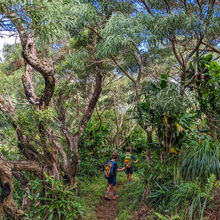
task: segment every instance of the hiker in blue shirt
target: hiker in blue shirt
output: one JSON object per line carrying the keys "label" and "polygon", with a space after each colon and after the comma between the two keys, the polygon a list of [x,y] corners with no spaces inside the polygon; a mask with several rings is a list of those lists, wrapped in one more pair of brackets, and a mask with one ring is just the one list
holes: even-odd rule
{"label": "hiker in blue shirt", "polygon": [[128,183],[127,181],[128,185],[130,183],[133,172],[133,163],[137,163],[138,161],[139,160],[135,160],[134,156],[131,154],[132,150],[132,148],[131,147],[127,147],[126,150],[126,154],[123,158],[125,166],[126,170],[125,168],[125,172],[127,175],[127,179]]}
{"label": "hiker in blue shirt", "polygon": [[[118,168],[118,165],[116,161],[118,158],[119,154],[116,152],[112,154],[112,158],[108,163],[110,167],[110,169],[106,164],[105,172],[109,168],[109,171],[106,172],[111,175],[108,175],[108,177],[105,173],[105,176],[108,180],[108,184],[107,190],[105,195],[105,199],[109,199],[110,194],[110,190],[113,189],[113,199],[116,199],[116,192],[117,188],[116,186],[117,182],[116,178],[117,172],[123,171],[125,170],[124,166],[123,168]],[[110,170],[111,168],[111,172]]]}

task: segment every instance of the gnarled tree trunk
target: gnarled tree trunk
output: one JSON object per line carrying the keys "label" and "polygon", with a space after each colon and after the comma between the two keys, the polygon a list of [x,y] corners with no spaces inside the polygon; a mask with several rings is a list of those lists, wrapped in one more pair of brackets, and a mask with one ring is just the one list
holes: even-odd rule
{"label": "gnarled tree trunk", "polygon": [[5,160],[1,157],[0,160],[0,185],[2,189],[2,192],[0,201],[0,205],[6,215],[8,215],[15,219],[21,219],[24,217],[24,213],[22,210],[18,209],[14,201],[13,196],[13,178],[10,164]]}

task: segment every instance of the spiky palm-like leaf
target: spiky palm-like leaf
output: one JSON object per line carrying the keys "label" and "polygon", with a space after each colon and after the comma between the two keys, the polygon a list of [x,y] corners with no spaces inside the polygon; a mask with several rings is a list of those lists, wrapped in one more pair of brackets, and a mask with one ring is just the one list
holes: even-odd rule
{"label": "spiky palm-like leaf", "polygon": [[201,144],[197,141],[195,141],[191,142],[191,146],[188,146],[187,150],[185,151],[180,160],[181,162],[181,171],[182,177],[186,180],[193,180],[196,178],[207,179],[213,172],[219,180],[220,176],[220,160],[219,147],[219,143],[217,142],[211,142],[208,138],[204,140],[203,140]]}

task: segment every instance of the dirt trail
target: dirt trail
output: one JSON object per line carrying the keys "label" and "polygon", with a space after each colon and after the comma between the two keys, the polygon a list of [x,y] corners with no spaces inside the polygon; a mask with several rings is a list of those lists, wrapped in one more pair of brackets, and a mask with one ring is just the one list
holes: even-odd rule
{"label": "dirt trail", "polygon": [[[118,215],[119,211],[118,202],[119,204],[118,197],[116,200],[110,199],[112,200],[108,200],[104,199],[104,195],[103,194],[103,198],[100,205],[97,209],[96,213],[97,217],[97,220],[115,220]],[[110,192],[110,196],[112,199],[113,194],[114,193]]]}

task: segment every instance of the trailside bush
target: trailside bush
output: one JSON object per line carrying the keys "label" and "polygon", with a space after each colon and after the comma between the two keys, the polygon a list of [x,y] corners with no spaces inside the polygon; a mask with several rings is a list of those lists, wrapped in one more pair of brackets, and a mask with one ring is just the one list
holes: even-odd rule
{"label": "trailside bush", "polygon": [[80,154],[81,161],[79,169],[79,175],[82,176],[91,176],[99,174],[103,172],[104,170],[104,165],[108,159],[110,159],[111,155],[113,151],[113,147],[108,144],[108,141],[110,133],[109,128],[104,125],[99,126],[99,124],[94,119],[89,122],[85,131],[81,139],[79,144]]}
{"label": "trailside bush", "polygon": [[181,150],[178,155],[169,155],[162,163],[156,149],[152,149],[151,160],[152,158],[152,164],[142,164],[142,168],[140,173],[138,174],[142,176],[143,183],[149,194],[142,195],[145,202],[153,207],[156,212],[166,216],[181,216],[182,219],[197,219],[202,218],[205,209],[207,205],[212,203],[212,199],[214,184],[219,177],[219,143],[211,141],[210,137],[191,134],[188,138],[184,140],[184,146]]}
{"label": "trailside bush", "polygon": [[214,184],[216,181],[215,175],[213,174],[207,179],[205,187],[200,181],[186,182],[182,182],[181,184],[177,184],[172,181],[162,184],[156,184],[157,186],[153,189],[150,197],[150,201],[155,210],[163,214],[173,215],[178,214],[184,219],[195,219],[202,218],[205,209],[208,201],[211,202],[213,198],[212,197],[212,192],[214,188]]}
{"label": "trailside bush", "polygon": [[[180,171],[181,175],[184,180],[193,180],[197,178],[199,178],[205,181],[207,180],[212,173],[215,174],[217,179],[220,179],[220,154],[219,149],[220,143],[217,141],[213,142],[208,136],[203,136],[202,140],[200,135],[195,140],[191,140],[187,145],[185,150],[180,159]],[[199,137],[201,141],[199,143],[198,141]]]}
{"label": "trailside bush", "polygon": [[135,154],[139,154],[143,151],[146,150],[147,146],[147,142],[146,133],[138,124],[133,131],[131,133],[125,142],[125,143],[122,148],[125,152],[125,150],[127,146],[131,146],[132,148],[132,152],[135,152]]}
{"label": "trailside bush", "polygon": [[[26,219],[38,219],[59,220],[63,219],[70,220],[77,219],[83,216],[84,209],[85,205],[83,199],[77,196],[75,188],[76,186],[71,187],[67,186],[61,181],[54,180],[54,178],[46,175],[46,181],[44,182],[41,180],[36,180],[30,183],[31,186],[34,191],[34,194],[29,193],[28,195],[30,200],[32,201],[32,205],[30,210],[26,214]],[[43,186],[48,188],[46,194],[43,194]]]}

